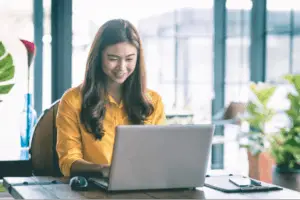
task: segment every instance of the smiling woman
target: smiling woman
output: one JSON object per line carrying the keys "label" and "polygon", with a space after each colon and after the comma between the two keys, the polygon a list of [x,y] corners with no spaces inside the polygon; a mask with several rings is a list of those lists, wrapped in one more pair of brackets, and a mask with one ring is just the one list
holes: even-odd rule
{"label": "smiling woman", "polygon": [[140,38],[138,33],[134,26],[128,21],[120,19],[116,19],[107,22],[101,26],[96,35],[88,56],[84,81],[79,86],[69,89],[63,96],[59,105],[57,117],[57,150],[59,158],[59,163],[61,171],[65,176],[76,174],[94,173],[99,174],[107,174],[111,160],[113,148],[115,132],[115,127],[119,125],[136,124],[165,124],[165,116],[163,103],[159,94],[147,88],[146,83],[146,76],[143,50]]}
{"label": "smiling woman", "polygon": [[[193,120],[181,119],[178,123],[205,123],[211,120],[212,110],[212,100],[215,96],[213,84],[214,69],[213,62],[213,35],[214,25],[213,21],[214,17],[213,10],[214,0],[174,0],[171,4],[167,1],[161,1],[159,7],[151,1],[130,0],[126,1],[120,0],[115,0],[103,2],[98,0],[89,0],[89,5],[81,0],[72,0],[72,19],[74,23],[72,27],[73,37],[72,60],[72,86],[75,87],[83,81],[85,72],[85,64],[93,38],[97,31],[99,26],[109,20],[117,18],[127,19],[137,27],[142,42],[147,74],[147,88],[154,90],[160,94],[165,107],[167,117],[172,116],[183,116],[186,114],[193,116]],[[125,55],[119,57],[119,62],[125,61]],[[170,123],[174,123],[175,120],[166,120]],[[218,4],[224,1],[217,1]]]}

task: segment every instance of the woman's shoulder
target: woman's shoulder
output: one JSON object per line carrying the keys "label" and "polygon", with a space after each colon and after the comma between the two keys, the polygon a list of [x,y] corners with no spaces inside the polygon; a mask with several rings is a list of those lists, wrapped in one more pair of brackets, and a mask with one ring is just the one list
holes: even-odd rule
{"label": "woman's shoulder", "polygon": [[156,104],[161,101],[161,96],[158,92],[151,89],[147,89],[147,96],[152,103],[155,104]]}
{"label": "woman's shoulder", "polygon": [[61,102],[62,101],[69,104],[69,105],[73,105],[73,106],[77,107],[79,106],[80,108],[81,102],[81,97],[80,86],[76,86],[78,87],[74,87],[70,88],[64,92],[64,93],[61,98]]}

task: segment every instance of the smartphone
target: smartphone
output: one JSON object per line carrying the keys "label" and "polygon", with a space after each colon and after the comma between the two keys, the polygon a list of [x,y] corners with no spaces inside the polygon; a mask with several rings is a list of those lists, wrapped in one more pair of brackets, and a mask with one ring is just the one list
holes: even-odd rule
{"label": "smartphone", "polygon": [[229,181],[239,187],[246,187],[251,185],[251,179],[242,177],[231,177],[233,178],[229,178]]}

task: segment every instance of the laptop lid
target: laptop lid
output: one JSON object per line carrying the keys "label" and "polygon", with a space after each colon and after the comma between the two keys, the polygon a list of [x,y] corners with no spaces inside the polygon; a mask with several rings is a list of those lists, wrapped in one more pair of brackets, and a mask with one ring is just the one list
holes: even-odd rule
{"label": "laptop lid", "polygon": [[116,132],[114,148],[109,180],[108,190],[132,190],[155,189],[186,188],[202,187],[204,184],[214,129],[214,125],[125,125],[116,127]]}

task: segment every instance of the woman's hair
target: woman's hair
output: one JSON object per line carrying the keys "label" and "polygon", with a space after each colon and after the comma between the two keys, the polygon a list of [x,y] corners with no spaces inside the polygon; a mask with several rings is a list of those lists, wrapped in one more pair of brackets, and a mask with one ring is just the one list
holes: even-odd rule
{"label": "woman's hair", "polygon": [[130,22],[120,19],[115,19],[107,22],[100,27],[95,37],[88,56],[86,67],[85,77],[81,89],[82,101],[80,117],[81,122],[89,133],[93,134],[96,139],[100,139],[104,136],[103,121],[105,116],[108,90],[107,92],[107,78],[102,67],[102,53],[106,47],[123,42],[127,42],[133,45],[137,48],[137,61],[136,66],[133,72],[122,85],[122,100],[130,123],[135,124],[143,124],[145,119],[153,112],[153,105],[148,100],[145,95],[146,93],[146,74],[145,69],[144,56],[140,38],[136,29]]}

